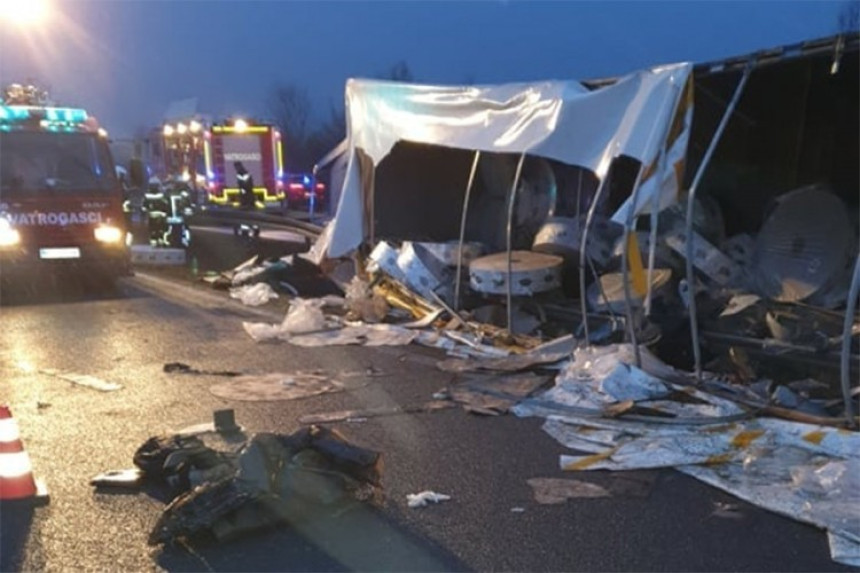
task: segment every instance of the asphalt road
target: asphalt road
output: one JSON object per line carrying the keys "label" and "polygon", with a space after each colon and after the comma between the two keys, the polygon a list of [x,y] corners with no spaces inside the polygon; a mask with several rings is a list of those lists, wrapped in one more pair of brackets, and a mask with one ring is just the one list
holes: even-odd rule
{"label": "asphalt road", "polygon": [[[381,507],[328,508],[295,523],[224,544],[204,543],[188,546],[149,547],[145,540],[167,501],[155,490],[119,494],[96,492],[88,480],[104,470],[132,467],[132,454],[149,437],[211,420],[213,410],[232,407],[246,432],[293,432],[302,414],[422,403],[450,382],[450,375],[434,369],[439,352],[415,347],[342,347],[303,349],[283,344],[257,344],[243,332],[241,321],[277,321],[278,311],[247,309],[221,292],[173,281],[175,274],[142,273],[120,282],[117,290],[92,294],[90,285],[63,284],[36,294],[0,298],[0,394],[11,407],[37,475],[46,481],[51,497],[49,506],[36,508],[2,506],[0,514],[1,570],[176,570],[256,571],[367,570],[673,571],[846,571],[830,561],[824,532],[760,510],[674,471],[565,474],[558,469],[558,455],[568,452],[540,430],[540,420],[477,416],[458,409],[378,418],[337,425],[352,441],[384,452],[385,499]],[[177,360],[201,369],[261,373],[316,369],[332,373],[373,369],[383,376],[351,378],[348,391],[294,401],[254,402],[221,400],[208,390],[222,378],[165,374],[162,365]],[[645,486],[637,493],[538,505],[526,480],[533,477],[576,478],[610,487],[620,479],[634,479]],[[68,382],[44,371],[49,369],[93,376],[123,386],[108,393]],[[428,489],[451,495],[453,500],[423,509],[408,509],[405,495]],[[727,517],[715,512],[718,503],[734,503],[740,508]]]}

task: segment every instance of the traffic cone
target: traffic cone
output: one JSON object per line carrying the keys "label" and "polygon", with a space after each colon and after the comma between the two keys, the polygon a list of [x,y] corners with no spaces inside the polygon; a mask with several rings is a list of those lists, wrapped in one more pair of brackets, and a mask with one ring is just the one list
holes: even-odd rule
{"label": "traffic cone", "polygon": [[14,419],[8,406],[0,406],[0,502],[25,501],[47,503],[49,499],[44,484],[34,478],[32,467],[29,456],[24,449],[20,436],[17,423]]}

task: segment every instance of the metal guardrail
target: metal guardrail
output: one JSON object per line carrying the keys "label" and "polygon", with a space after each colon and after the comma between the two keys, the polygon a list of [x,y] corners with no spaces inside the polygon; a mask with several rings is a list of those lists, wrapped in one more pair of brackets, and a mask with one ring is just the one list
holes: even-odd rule
{"label": "metal guardrail", "polygon": [[313,223],[292,217],[256,211],[246,211],[228,208],[210,208],[198,213],[195,217],[198,222],[208,218],[218,221],[236,223],[253,223],[264,224],[290,230],[303,235],[311,239],[316,239],[322,232],[323,228]]}

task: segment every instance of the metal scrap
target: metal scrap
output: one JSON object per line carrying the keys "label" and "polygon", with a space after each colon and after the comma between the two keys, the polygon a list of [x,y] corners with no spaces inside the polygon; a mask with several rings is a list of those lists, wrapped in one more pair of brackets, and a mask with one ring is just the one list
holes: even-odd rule
{"label": "metal scrap", "polygon": [[467,359],[450,359],[438,362],[436,367],[443,371],[459,373],[464,372],[492,371],[497,372],[516,372],[538,367],[550,367],[568,358],[568,353],[545,353],[543,354],[522,354],[493,358]]}
{"label": "metal scrap", "polygon": [[447,389],[447,393],[451,400],[463,405],[467,411],[488,415],[497,415],[505,413],[518,402],[528,397],[545,385],[551,378],[530,373],[520,373],[501,376],[497,375],[470,376],[452,385]]}
{"label": "metal scrap", "polygon": [[118,390],[123,388],[123,386],[113,382],[109,382],[93,376],[60,371],[53,369],[42,369],[38,372],[60,379],[61,379],[76,385],[89,388],[103,392],[109,392]]}

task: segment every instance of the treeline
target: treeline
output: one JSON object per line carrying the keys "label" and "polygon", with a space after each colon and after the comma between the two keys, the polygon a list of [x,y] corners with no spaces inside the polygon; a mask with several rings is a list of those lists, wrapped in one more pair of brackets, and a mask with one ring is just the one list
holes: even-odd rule
{"label": "treeline", "polygon": [[[285,166],[288,171],[294,173],[311,171],[316,161],[337,145],[345,136],[345,113],[341,104],[337,105],[329,104],[329,109],[317,116],[314,100],[306,88],[292,83],[275,85],[269,95],[265,104],[269,117],[280,129],[283,137]],[[398,61],[385,72],[374,75],[376,78],[396,81],[411,82],[414,78],[406,61]]]}

